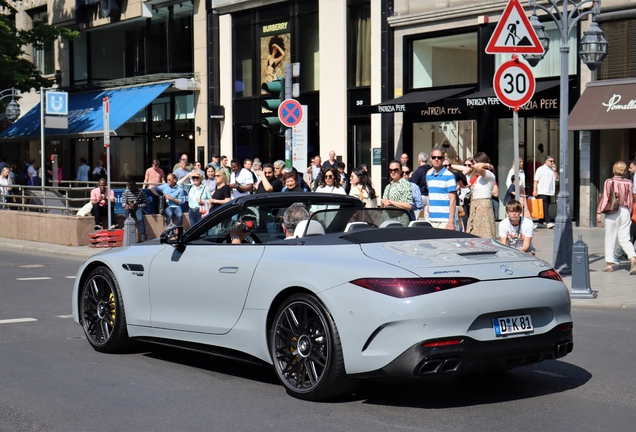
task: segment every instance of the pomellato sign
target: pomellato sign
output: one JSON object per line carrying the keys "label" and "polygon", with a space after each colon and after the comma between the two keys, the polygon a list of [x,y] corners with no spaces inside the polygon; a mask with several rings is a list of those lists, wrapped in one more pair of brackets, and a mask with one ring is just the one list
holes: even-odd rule
{"label": "pomellato sign", "polygon": [[636,100],[632,99],[626,104],[620,104],[621,98],[622,100],[622,95],[617,94],[613,94],[607,103],[603,102],[602,105],[607,107],[607,112],[615,110],[636,110]]}

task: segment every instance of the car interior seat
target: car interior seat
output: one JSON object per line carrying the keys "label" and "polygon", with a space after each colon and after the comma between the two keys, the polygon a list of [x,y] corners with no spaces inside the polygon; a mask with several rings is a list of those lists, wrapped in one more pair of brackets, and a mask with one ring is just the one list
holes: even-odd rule
{"label": "car interior seat", "polygon": [[309,221],[306,220],[299,222],[294,231],[294,237],[298,238],[316,235],[325,235],[325,230],[321,223],[315,220],[311,220]]}

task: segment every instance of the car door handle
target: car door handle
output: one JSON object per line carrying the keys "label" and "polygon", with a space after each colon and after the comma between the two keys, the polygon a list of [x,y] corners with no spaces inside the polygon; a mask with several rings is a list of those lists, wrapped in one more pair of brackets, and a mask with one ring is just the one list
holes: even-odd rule
{"label": "car door handle", "polygon": [[218,271],[221,273],[235,273],[238,271],[238,267],[223,267]]}

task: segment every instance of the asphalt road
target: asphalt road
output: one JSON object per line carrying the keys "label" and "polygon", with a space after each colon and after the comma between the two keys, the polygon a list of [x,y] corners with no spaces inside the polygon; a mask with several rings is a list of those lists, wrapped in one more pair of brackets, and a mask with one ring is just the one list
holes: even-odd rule
{"label": "asphalt road", "polygon": [[[81,328],[72,321],[70,297],[74,276],[81,260],[0,250],[0,431],[75,431],[98,430],[125,431],[282,431],[540,431],[633,431],[636,420],[636,374],[634,370],[635,348],[632,340],[636,325],[633,309],[576,307],[573,311],[575,326],[575,348],[572,354],[559,361],[551,361],[503,373],[466,377],[444,382],[393,383],[363,382],[350,397],[324,403],[305,402],[289,397],[278,383],[272,370],[196,353],[141,344],[126,354],[106,355],[95,352],[84,338]],[[16,322],[6,320],[31,319]]]}

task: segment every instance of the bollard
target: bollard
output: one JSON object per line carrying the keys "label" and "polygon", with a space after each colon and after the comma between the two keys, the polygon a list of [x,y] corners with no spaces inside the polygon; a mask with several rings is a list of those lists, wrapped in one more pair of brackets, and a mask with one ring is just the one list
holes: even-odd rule
{"label": "bollard", "polygon": [[136,224],[130,213],[126,219],[125,218],[124,225],[124,233],[123,246],[128,246],[136,244]]}
{"label": "bollard", "polygon": [[588,248],[587,244],[583,242],[581,234],[579,235],[578,240],[572,247],[572,285],[570,295],[572,299],[594,299],[597,295],[597,291],[592,291],[590,285],[589,263]]}

